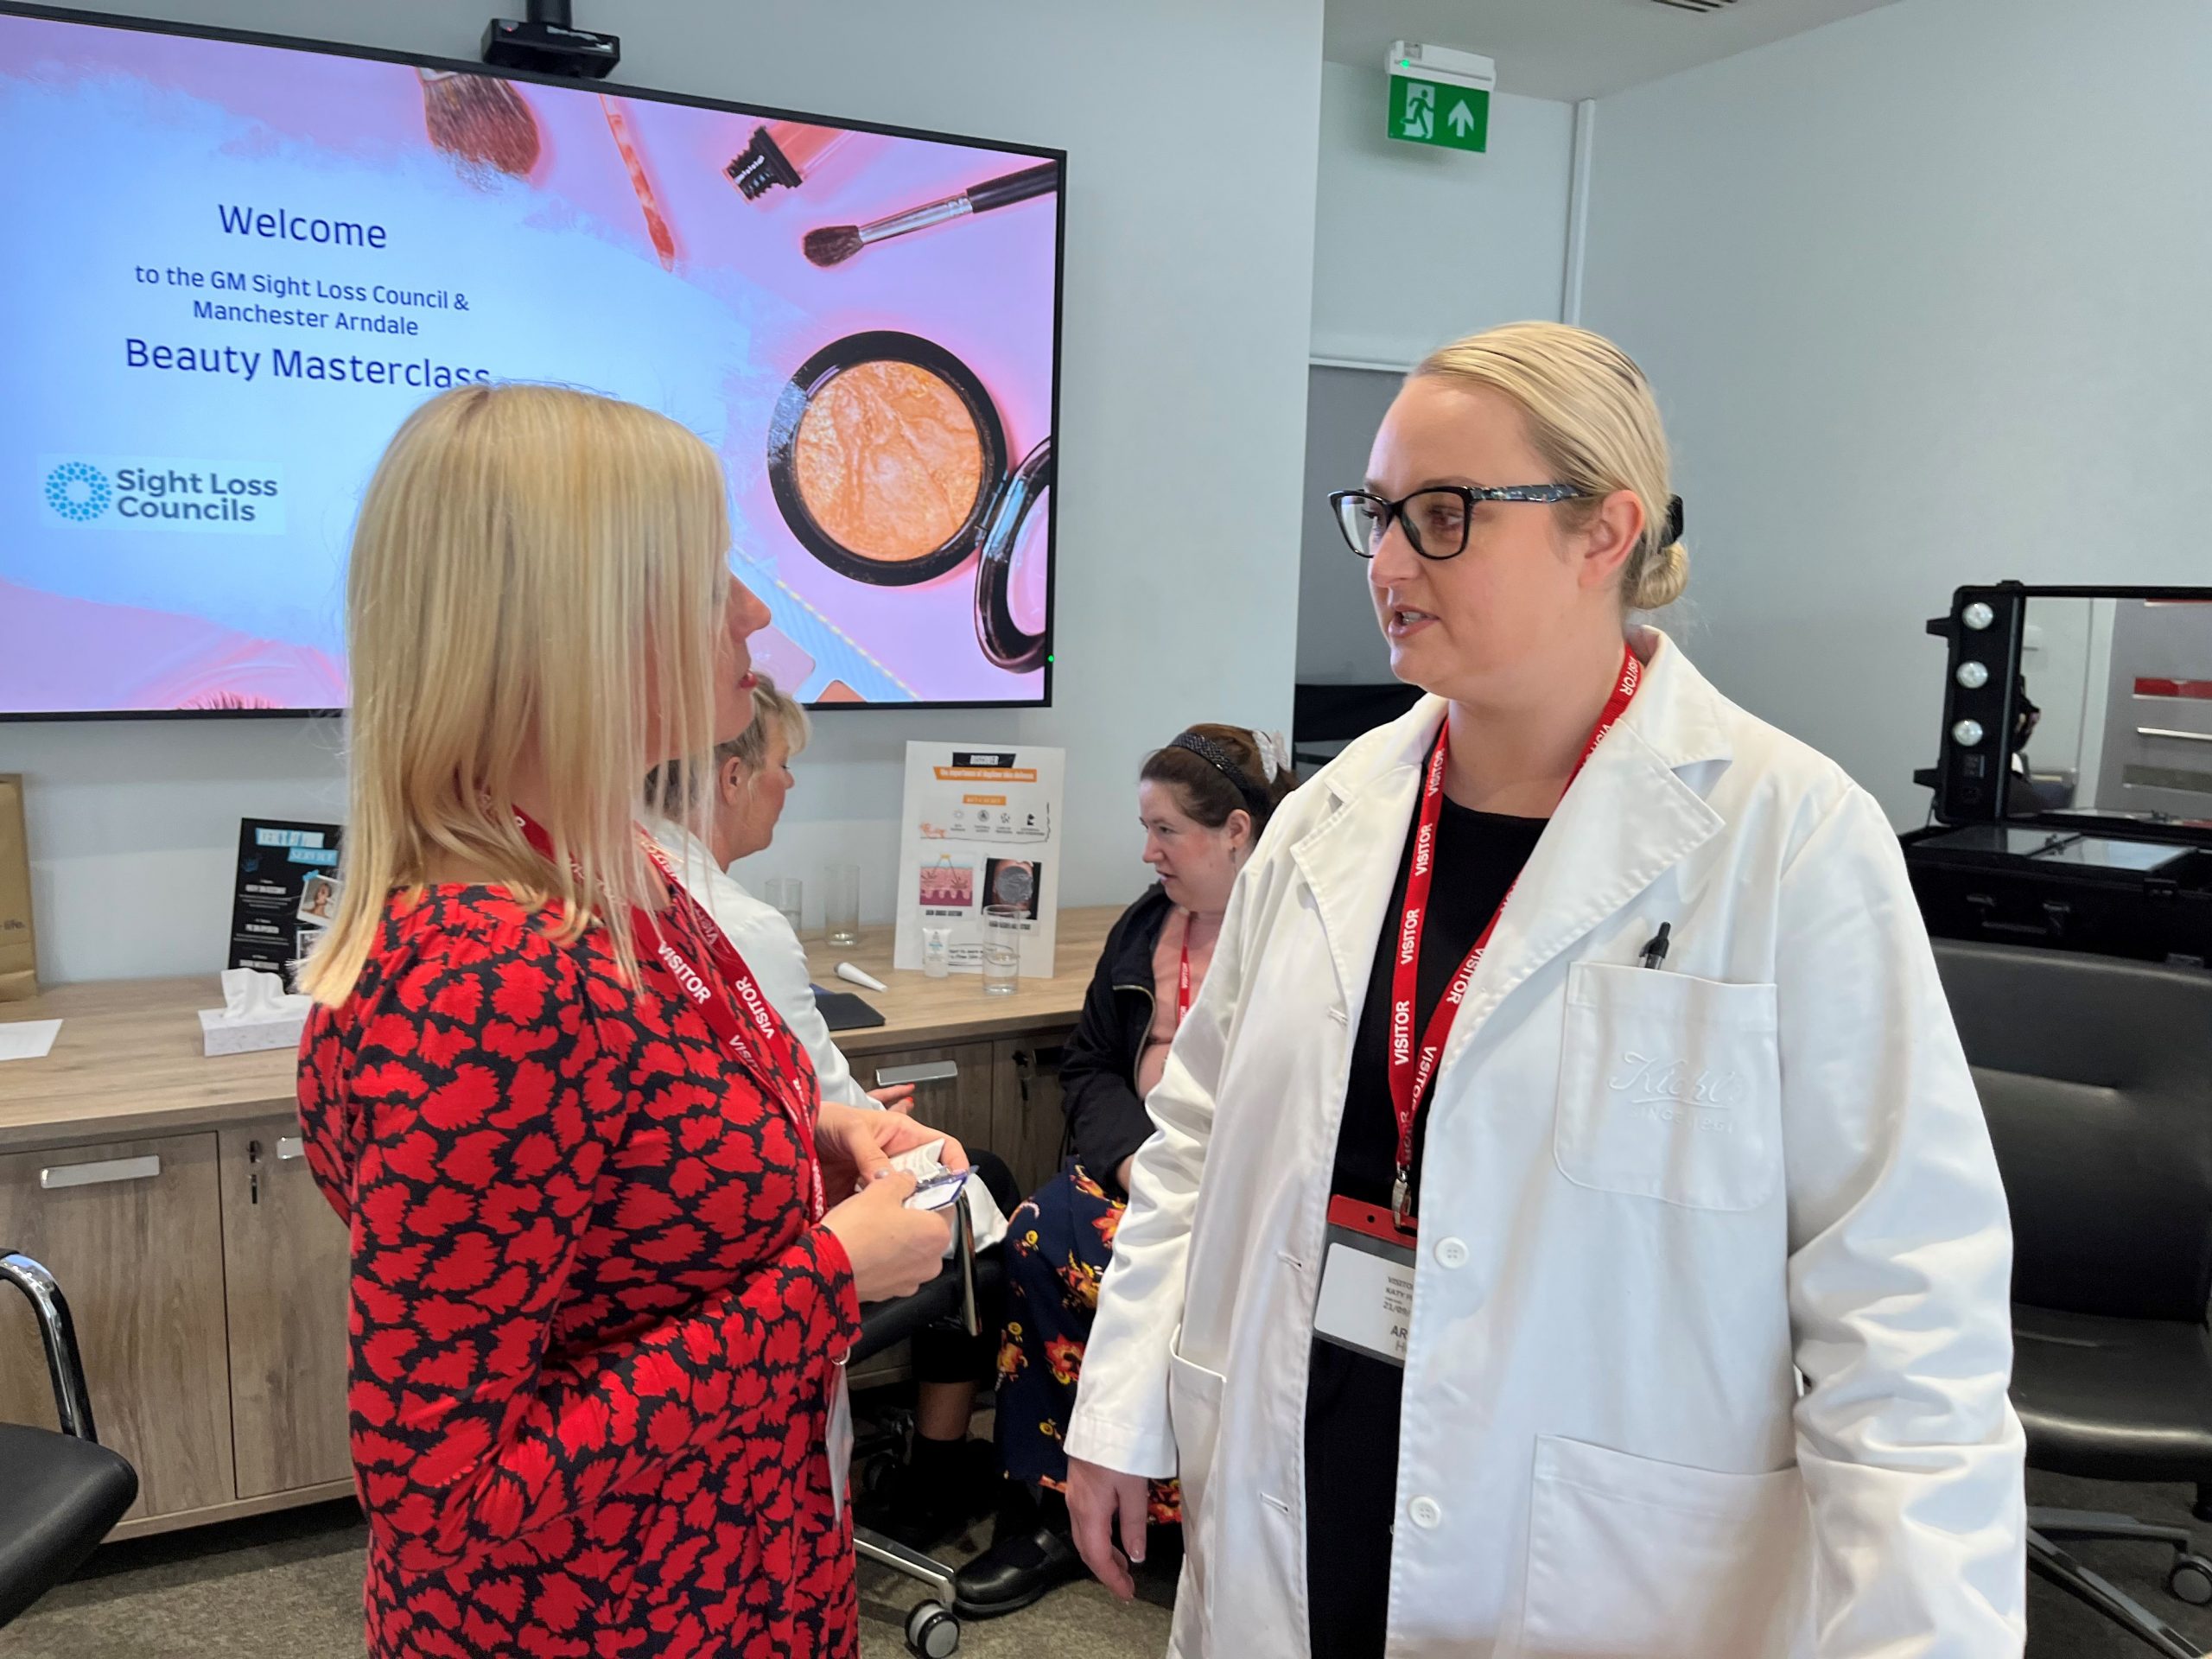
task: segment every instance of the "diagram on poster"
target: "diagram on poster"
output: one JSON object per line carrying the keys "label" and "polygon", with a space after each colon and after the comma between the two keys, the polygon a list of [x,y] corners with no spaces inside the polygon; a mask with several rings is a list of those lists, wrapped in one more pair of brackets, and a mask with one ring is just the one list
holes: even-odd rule
{"label": "diagram on poster", "polygon": [[950,963],[955,972],[979,973],[987,917],[1020,937],[1020,974],[1027,978],[1053,975],[1065,752],[1059,748],[909,742],[905,780],[894,964],[900,969],[922,969],[925,931],[944,929]]}

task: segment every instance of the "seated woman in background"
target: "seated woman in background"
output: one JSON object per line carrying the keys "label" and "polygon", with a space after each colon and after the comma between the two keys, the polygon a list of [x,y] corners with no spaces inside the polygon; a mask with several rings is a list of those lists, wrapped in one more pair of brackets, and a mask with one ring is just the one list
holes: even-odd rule
{"label": "seated woman in background", "polygon": [[823,1099],[863,1107],[894,1104],[912,1096],[911,1086],[868,1093],[860,1086],[819,1012],[804,946],[780,911],[746,892],[727,867],[768,849],[795,779],[789,764],[810,741],[810,726],[804,708],[756,671],[752,696],[754,718],[741,734],[713,751],[714,776],[698,787],[677,762],[658,769],[646,780],[649,827],[690,889],[744,956],[766,995],[812,1058]]}
{"label": "seated woman in background", "polygon": [[[690,892],[739,948],[766,996],[811,1057],[823,1100],[903,1109],[915,1093],[912,1084],[865,1090],[819,1012],[804,945],[782,912],[748,893],[727,868],[769,849],[795,779],[790,764],[810,741],[810,724],[804,708],[757,671],[752,696],[754,720],[741,734],[714,750],[712,776],[696,787],[678,762],[655,770],[646,782],[651,830]],[[999,1309],[985,1307],[983,1336],[935,1328],[918,1333],[912,1346],[918,1392],[916,1433],[908,1461],[895,1478],[863,1504],[862,1522],[917,1549],[926,1549],[988,1510],[998,1482],[993,1448],[968,1440],[974,1402],[991,1370]],[[988,1150],[968,1148],[983,1192],[967,1195],[979,1249],[996,1246],[1021,1195],[1010,1169]]]}
{"label": "seated woman in background", "polygon": [[[1160,881],[1123,914],[1109,935],[1060,1071],[1075,1154],[1067,1167],[1014,1212],[1006,1254],[1011,1305],[999,1356],[998,1443],[1011,1486],[991,1548],[957,1575],[959,1611],[976,1618],[1017,1611],[1085,1570],[1071,1541],[1064,1494],[1068,1467],[1063,1445],[1102,1276],[1110,1257],[1135,1154],[1153,1132],[1144,1098],[1160,1078],[1175,1033],[1202,986],[1234,884],[1274,810],[1297,784],[1281,739],[1219,724],[1187,729],[1142,766],[1138,794],[1147,862]],[[1179,1491],[1170,1479],[1152,1484],[1152,1519],[1165,1524],[1179,1521]]]}

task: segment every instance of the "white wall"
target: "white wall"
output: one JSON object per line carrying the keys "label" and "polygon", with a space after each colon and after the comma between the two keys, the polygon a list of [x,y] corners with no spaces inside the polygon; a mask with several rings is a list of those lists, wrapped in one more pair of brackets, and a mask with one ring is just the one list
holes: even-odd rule
{"label": "white wall", "polygon": [[[817,915],[824,864],[854,858],[867,870],[866,909],[888,914],[904,742],[911,736],[1054,743],[1070,750],[1065,904],[1121,900],[1141,887],[1131,788],[1140,758],[1193,718],[1229,719],[1287,728],[1293,681],[1306,364],[1310,327],[1321,0],[1118,0],[1109,7],[1041,7],[1018,0],[828,0],[791,8],[700,0],[585,0],[579,21],[621,34],[628,83],[1065,147],[1070,151],[1059,463],[1057,706],[1049,711],[947,715],[855,712],[824,717],[775,847],[746,874],[801,875]],[[0,770],[27,772],[41,974],[49,981],[207,970],[220,965],[240,816],[339,817],[343,798],[336,732],[289,722],[0,725]],[[491,0],[423,0],[375,7],[337,0],[137,0],[146,15],[472,58]],[[1238,87],[1265,90],[1225,111],[1219,80],[1230,62]]]}
{"label": "white wall", "polygon": [[[1322,497],[1361,482],[1371,437],[1402,371],[1441,342],[1497,323],[1560,315],[1573,141],[1570,105],[1502,94],[1493,97],[1488,151],[1478,156],[1395,142],[1386,137],[1387,79],[1382,72],[1328,63],[1323,69],[1313,300],[1313,368],[1309,391],[1297,662],[1299,681],[1336,683],[1387,683],[1389,658],[1370,612],[1363,571],[1344,549]],[[1325,366],[1329,359],[1381,364],[1380,371]]]}
{"label": "white wall", "polygon": [[1393,141],[1386,137],[1387,78],[1379,66],[1370,71],[1330,62],[1323,69],[1313,296],[1313,347],[1316,357],[1409,365],[1437,344],[1504,321],[1560,316],[1573,111],[1569,104],[1500,94],[1492,97],[1487,153],[1471,154]]}
{"label": "white wall", "polygon": [[2212,578],[2212,312],[2203,296],[2212,245],[2204,177],[2212,122],[2202,81],[2212,57],[2212,11],[2196,0],[1910,0],[1600,102],[1596,116],[1584,319],[1634,352],[1655,379],[1676,447],[1693,557],[1691,649],[1725,691],[1842,760],[1902,824],[1922,820],[1928,799],[1909,774],[1936,758],[1943,656],[1921,628],[1964,581],[2202,582]]}

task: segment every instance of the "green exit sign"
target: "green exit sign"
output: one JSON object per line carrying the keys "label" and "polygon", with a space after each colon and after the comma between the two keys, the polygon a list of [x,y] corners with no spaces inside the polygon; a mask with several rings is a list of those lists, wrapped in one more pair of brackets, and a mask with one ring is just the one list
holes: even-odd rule
{"label": "green exit sign", "polygon": [[1389,136],[1394,140],[1474,152],[1485,151],[1491,93],[1497,82],[1495,60],[1473,52],[1401,40],[1394,43],[1385,63],[1389,78]]}
{"label": "green exit sign", "polygon": [[1398,140],[1474,152],[1485,151],[1491,96],[1488,91],[1394,73],[1390,78],[1389,137]]}

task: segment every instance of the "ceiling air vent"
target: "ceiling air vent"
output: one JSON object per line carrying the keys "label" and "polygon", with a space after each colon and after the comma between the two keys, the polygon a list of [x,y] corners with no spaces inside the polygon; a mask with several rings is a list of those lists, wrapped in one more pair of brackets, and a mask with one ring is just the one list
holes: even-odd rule
{"label": "ceiling air vent", "polygon": [[1652,0],[1653,3],[1694,13],[1710,13],[1726,10],[1737,3],[1737,0]]}

